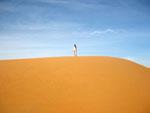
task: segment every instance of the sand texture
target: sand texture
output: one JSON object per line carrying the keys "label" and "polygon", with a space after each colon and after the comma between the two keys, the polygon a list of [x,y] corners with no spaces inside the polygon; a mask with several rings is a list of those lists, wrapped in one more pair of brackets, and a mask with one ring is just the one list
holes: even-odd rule
{"label": "sand texture", "polygon": [[59,57],[57,58],[47,58],[16,60],[0,61],[0,113],[150,113],[150,69],[138,64],[125,60],[117,58],[107,57]]}

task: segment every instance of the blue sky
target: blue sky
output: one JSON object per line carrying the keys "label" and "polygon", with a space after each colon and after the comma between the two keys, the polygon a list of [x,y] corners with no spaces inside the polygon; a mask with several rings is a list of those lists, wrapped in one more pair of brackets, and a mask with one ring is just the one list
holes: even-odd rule
{"label": "blue sky", "polygon": [[111,56],[125,58],[129,59],[146,66],[150,66],[150,4],[150,0],[0,0],[0,59],[32,58],[37,57],[65,56],[71,56],[73,44],[77,43],[79,55],[84,56]]}

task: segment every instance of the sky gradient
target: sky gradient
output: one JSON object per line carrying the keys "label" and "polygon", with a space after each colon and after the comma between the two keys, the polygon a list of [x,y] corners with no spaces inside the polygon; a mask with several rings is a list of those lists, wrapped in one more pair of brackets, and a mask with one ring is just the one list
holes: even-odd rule
{"label": "sky gradient", "polygon": [[27,58],[43,57],[60,56],[71,56],[73,44],[76,43],[78,48],[78,54],[81,56],[111,56],[124,58],[129,59],[146,66],[150,66],[150,4],[150,0],[0,0],[0,60],[6,59]]}

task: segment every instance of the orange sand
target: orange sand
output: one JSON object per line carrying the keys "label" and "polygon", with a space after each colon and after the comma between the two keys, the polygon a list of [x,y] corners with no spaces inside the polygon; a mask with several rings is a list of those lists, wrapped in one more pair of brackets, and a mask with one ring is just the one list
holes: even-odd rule
{"label": "orange sand", "polygon": [[22,60],[18,60],[0,61],[0,113],[150,113],[150,70],[147,68],[142,66],[126,60],[108,57],[66,57],[62,58],[50,58]]}

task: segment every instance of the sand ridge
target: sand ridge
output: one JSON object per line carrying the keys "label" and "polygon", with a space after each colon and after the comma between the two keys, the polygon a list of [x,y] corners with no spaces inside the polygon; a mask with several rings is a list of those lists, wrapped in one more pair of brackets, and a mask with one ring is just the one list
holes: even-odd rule
{"label": "sand ridge", "polygon": [[4,61],[0,61],[0,113],[150,113],[150,70],[143,66],[130,61],[118,58],[108,57],[61,57],[55,58],[48,58],[12,60]]}

